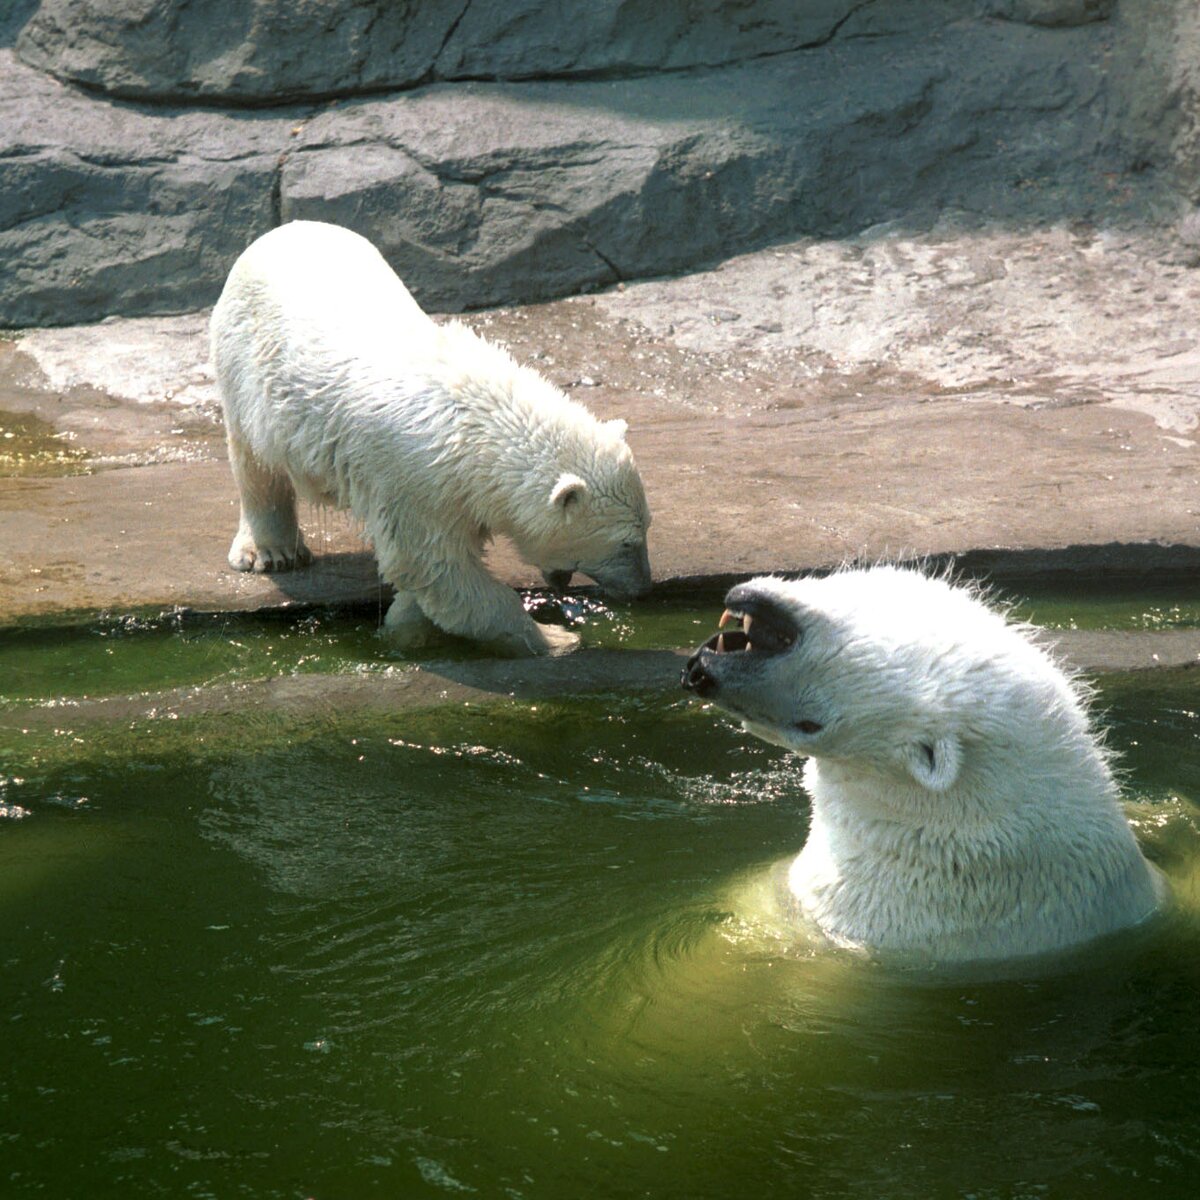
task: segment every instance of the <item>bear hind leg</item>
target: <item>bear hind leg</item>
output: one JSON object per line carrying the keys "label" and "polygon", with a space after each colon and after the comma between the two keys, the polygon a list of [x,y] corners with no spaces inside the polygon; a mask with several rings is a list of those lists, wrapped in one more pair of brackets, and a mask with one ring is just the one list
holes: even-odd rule
{"label": "bear hind leg", "polygon": [[297,522],[294,487],[285,473],[270,471],[242,441],[231,433],[228,440],[230,461],[240,498],[241,510],[238,529],[230,548],[228,561],[235,570],[263,573],[289,570],[307,565],[313,557],[305,543]]}
{"label": "bear hind leg", "polygon": [[389,641],[401,649],[415,649],[426,645],[435,632],[437,627],[425,614],[415,597],[410,593],[397,590],[384,619],[384,632]]}

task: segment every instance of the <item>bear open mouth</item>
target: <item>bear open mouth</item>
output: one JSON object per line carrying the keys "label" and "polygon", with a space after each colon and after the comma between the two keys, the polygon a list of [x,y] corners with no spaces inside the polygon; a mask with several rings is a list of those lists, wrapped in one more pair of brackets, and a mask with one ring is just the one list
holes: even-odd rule
{"label": "bear open mouth", "polygon": [[[765,598],[735,587],[725,598],[728,606],[721,614],[719,629],[688,661],[680,681],[685,688],[703,697],[715,697],[721,707],[747,721],[756,721],[728,692],[727,685],[722,683],[723,673],[714,673],[704,659],[706,653],[717,655],[744,654],[755,661],[787,652],[803,637],[803,631],[791,613]],[[792,729],[809,736],[821,732],[824,727],[821,721],[805,719],[792,722]],[[773,723],[757,721],[767,728]],[[735,623],[739,628],[725,629]]]}
{"label": "bear open mouth", "polygon": [[[739,687],[730,685],[730,672],[718,667],[715,660],[744,655],[751,664],[785,653],[802,641],[802,629],[793,614],[768,597],[759,595],[740,585],[726,596],[726,608],[721,617],[718,631],[690,657],[681,675],[681,686],[702,698],[714,698],[717,704],[748,722],[771,726],[771,721],[760,721],[745,710],[744,703],[738,699]],[[825,725],[810,719],[800,719],[791,724],[792,729],[806,735],[820,734]],[[734,679],[742,673],[734,669],[732,675]]]}
{"label": "bear open mouth", "polygon": [[[725,608],[719,623],[719,632],[705,643],[704,648],[719,654],[743,652],[761,654],[774,654],[783,652],[794,646],[799,637],[799,630],[790,616],[773,605],[761,600],[755,600]],[[726,626],[737,622],[738,627],[728,630]]]}
{"label": "bear open mouth", "polygon": [[556,593],[562,595],[570,585],[574,574],[573,570],[567,569],[555,570],[542,570],[543,577],[548,586]]}

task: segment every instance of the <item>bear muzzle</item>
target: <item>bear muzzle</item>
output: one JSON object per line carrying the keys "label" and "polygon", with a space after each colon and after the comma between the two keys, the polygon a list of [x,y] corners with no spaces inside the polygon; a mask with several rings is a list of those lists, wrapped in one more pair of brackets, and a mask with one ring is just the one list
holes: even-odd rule
{"label": "bear muzzle", "polygon": [[703,698],[710,696],[718,689],[719,683],[709,670],[705,658],[709,651],[707,643],[689,658],[682,672],[680,683],[683,688]]}
{"label": "bear muzzle", "polygon": [[681,686],[703,698],[710,696],[718,690],[720,683],[718,675],[724,673],[720,659],[725,656],[749,652],[755,653],[751,642],[743,628],[719,632],[706,641],[688,659],[681,676]]}
{"label": "bear muzzle", "polygon": [[564,593],[570,584],[574,574],[574,570],[562,569],[555,569],[547,570],[543,569],[542,573],[544,581],[555,593],[560,594]]}
{"label": "bear muzzle", "polygon": [[626,601],[642,597],[650,591],[652,582],[651,570],[647,547],[643,543],[624,545],[618,554],[593,570],[585,564],[581,564],[579,569],[593,578],[604,593],[617,601]]}
{"label": "bear muzzle", "polygon": [[758,705],[747,704],[746,679],[743,670],[749,666],[752,680],[757,673],[754,669],[770,656],[769,652],[755,649],[743,630],[732,630],[716,634],[706,642],[687,660],[680,679],[681,687],[702,699],[713,698],[717,705],[734,715],[797,732],[808,738],[821,733],[825,727],[823,723],[809,718],[785,720],[751,711]]}
{"label": "bear muzzle", "polygon": [[[736,695],[746,670],[751,670],[776,656],[790,652],[802,639],[802,630],[792,614],[768,597],[756,593],[747,584],[731,589],[726,598],[726,606],[719,623],[719,631],[702,644],[688,660],[681,675],[681,687],[703,698],[710,698],[727,686]],[[809,720],[794,722],[794,727],[804,734],[813,734],[823,729],[821,723]],[[732,706],[742,707],[731,697]]]}

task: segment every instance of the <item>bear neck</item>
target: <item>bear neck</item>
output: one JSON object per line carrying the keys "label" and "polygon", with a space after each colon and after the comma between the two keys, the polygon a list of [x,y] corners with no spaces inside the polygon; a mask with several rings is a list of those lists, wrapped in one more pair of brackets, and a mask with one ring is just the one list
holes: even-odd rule
{"label": "bear neck", "polygon": [[814,805],[809,838],[789,872],[790,889],[807,915],[834,941],[873,950],[909,953],[944,961],[996,958],[1061,949],[1147,917],[1159,901],[1158,886],[1120,810],[1116,786],[1101,753],[1093,746],[1076,755],[1063,748],[1047,763],[1032,755],[1026,760],[1040,763],[1035,777],[1009,764],[987,764],[963,775],[953,787],[937,794],[904,779],[842,762],[810,760],[804,777]]}
{"label": "bear neck", "polygon": [[485,530],[519,537],[540,520],[553,521],[549,495],[563,472],[583,473],[592,464],[598,439],[599,422],[588,410],[568,397],[533,370],[516,364],[506,352],[485,342],[465,327],[452,323],[442,331],[460,352],[448,394],[452,395],[458,443],[465,451],[458,459],[459,476],[471,501],[472,517]]}

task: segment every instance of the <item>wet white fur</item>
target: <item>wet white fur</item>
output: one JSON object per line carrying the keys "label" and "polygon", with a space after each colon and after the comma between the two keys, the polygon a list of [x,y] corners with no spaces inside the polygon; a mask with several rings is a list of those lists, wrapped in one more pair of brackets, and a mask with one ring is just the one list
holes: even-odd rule
{"label": "wet white fur", "polygon": [[[1022,629],[968,589],[914,570],[886,566],[791,582],[775,579],[754,581],[794,613],[804,634],[796,650],[776,658],[757,688],[777,693],[748,699],[747,730],[809,756],[803,779],[812,799],[812,830],[789,872],[790,889],[804,912],[838,943],[953,962],[1030,955],[1062,949],[1142,921],[1160,903],[1160,880],[1140,852],[1122,811],[1109,759],[1089,719],[1086,692]],[[793,726],[800,720],[823,723],[821,731],[807,736]]]}
{"label": "wet white fur", "polygon": [[602,423],[543,379],[457,322],[440,325],[427,318],[374,246],[346,229],[318,222],[292,222],[261,237],[237,260],[212,318],[212,350],[243,512],[228,560],[238,570],[280,570],[309,559],[295,518],[295,496],[353,511],[375,547],[381,573],[397,590],[385,624],[399,641],[420,642],[430,622],[453,633],[489,642],[505,654],[542,653],[571,639],[537,624],[524,612],[518,596],[486,571],[481,550],[493,533],[508,535],[526,560],[546,570],[581,570],[622,580],[621,544],[644,548],[649,514],[621,421]]}

